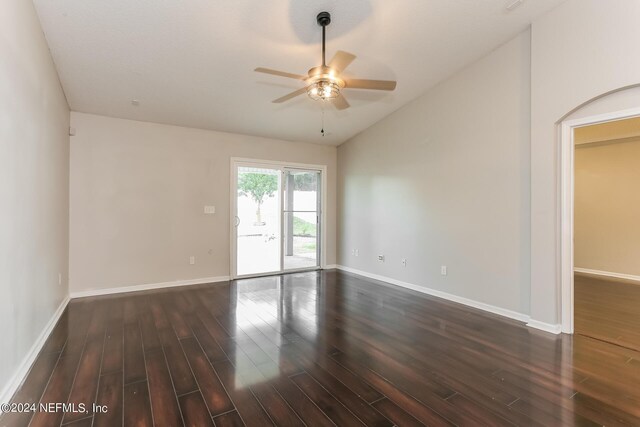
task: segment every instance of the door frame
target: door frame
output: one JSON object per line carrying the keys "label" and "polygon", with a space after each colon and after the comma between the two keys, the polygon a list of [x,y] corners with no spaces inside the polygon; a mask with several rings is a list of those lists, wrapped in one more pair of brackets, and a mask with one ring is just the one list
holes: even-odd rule
{"label": "door frame", "polygon": [[560,247],[560,264],[561,332],[569,334],[574,334],[574,205],[575,183],[575,152],[574,129],[587,126],[637,117],[640,117],[640,108],[635,108],[562,121],[560,128]]}
{"label": "door frame", "polygon": [[[327,165],[322,165],[280,161],[258,159],[238,157],[230,157],[230,199],[229,222],[230,254],[230,276],[231,280],[242,278],[256,277],[313,270],[326,268],[326,236],[327,176]],[[282,266],[284,237],[283,228],[283,194],[280,195],[280,216],[281,226],[280,234],[281,262],[280,271],[271,273],[237,276],[237,242],[235,234],[235,213],[237,209],[237,175],[236,177],[237,167],[241,165],[248,165],[254,167],[274,168],[278,169],[282,172],[285,169],[298,169],[314,171],[320,171],[321,175],[321,180],[320,229],[319,242],[320,246],[318,267],[313,268],[293,269],[284,271]],[[280,189],[283,193],[284,186],[283,182]]]}

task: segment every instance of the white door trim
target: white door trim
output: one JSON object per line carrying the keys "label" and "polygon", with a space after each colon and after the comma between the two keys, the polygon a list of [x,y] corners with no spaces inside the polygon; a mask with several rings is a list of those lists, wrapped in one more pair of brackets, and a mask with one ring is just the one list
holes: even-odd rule
{"label": "white door trim", "polygon": [[574,334],[574,181],[575,171],[574,158],[575,152],[574,129],[580,127],[631,118],[640,116],[640,108],[630,109],[576,119],[562,121],[560,131],[560,212],[561,232],[560,236],[561,296],[561,311],[562,333]]}
{"label": "white door trim", "polygon": [[[236,220],[235,216],[237,199],[236,197],[237,193],[237,167],[243,165],[280,169],[289,168],[311,170],[317,170],[321,172],[321,196],[322,200],[320,208],[321,212],[320,243],[320,269],[326,269],[326,242],[327,182],[327,165],[320,165],[280,161],[235,157],[230,157],[230,198],[229,227],[230,247],[230,276],[232,280],[238,278],[237,273],[237,258],[235,232],[235,226]],[[287,270],[286,273],[295,272],[294,270]],[[282,271],[277,274],[286,272]]]}

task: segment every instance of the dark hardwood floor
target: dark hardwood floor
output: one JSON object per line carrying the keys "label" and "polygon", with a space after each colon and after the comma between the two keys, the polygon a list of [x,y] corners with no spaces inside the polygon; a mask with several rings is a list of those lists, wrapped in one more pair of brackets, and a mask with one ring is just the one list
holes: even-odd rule
{"label": "dark hardwood floor", "polygon": [[[0,420],[2,426],[119,426],[181,426],[268,426],[324,426],[505,425],[546,426],[575,425],[640,426],[640,353],[584,336],[551,335],[497,316],[404,289],[392,287],[354,275],[333,270],[156,291],[72,300],[13,401],[17,402],[67,402],[87,405],[87,412],[45,412],[5,414]],[[92,412],[92,402],[106,406],[106,411]]]}
{"label": "dark hardwood floor", "polygon": [[640,284],[616,280],[609,280],[590,276],[576,275],[574,279],[574,319],[576,333],[640,351]]}

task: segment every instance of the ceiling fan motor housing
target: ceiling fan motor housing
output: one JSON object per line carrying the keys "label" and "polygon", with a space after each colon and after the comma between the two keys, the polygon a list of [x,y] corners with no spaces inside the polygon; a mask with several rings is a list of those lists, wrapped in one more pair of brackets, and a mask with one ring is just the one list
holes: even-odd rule
{"label": "ceiling fan motor housing", "polygon": [[325,12],[320,12],[317,16],[317,21],[318,25],[323,26],[323,27],[329,25],[331,22],[331,16],[329,12],[323,11]]}

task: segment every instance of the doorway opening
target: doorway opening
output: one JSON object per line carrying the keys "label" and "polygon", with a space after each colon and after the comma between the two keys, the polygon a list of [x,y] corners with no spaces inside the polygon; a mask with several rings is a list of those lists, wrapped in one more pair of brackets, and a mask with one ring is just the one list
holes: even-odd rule
{"label": "doorway opening", "polygon": [[637,220],[640,215],[640,143],[640,110],[636,109],[567,121],[562,124],[561,147],[561,240],[562,332],[575,333],[630,348],[640,350],[640,224]]}
{"label": "doorway opening", "polygon": [[232,278],[251,277],[290,272],[319,269],[323,266],[324,232],[324,215],[323,210],[325,195],[325,166],[271,162],[243,159],[232,159],[231,194],[231,272]]}

